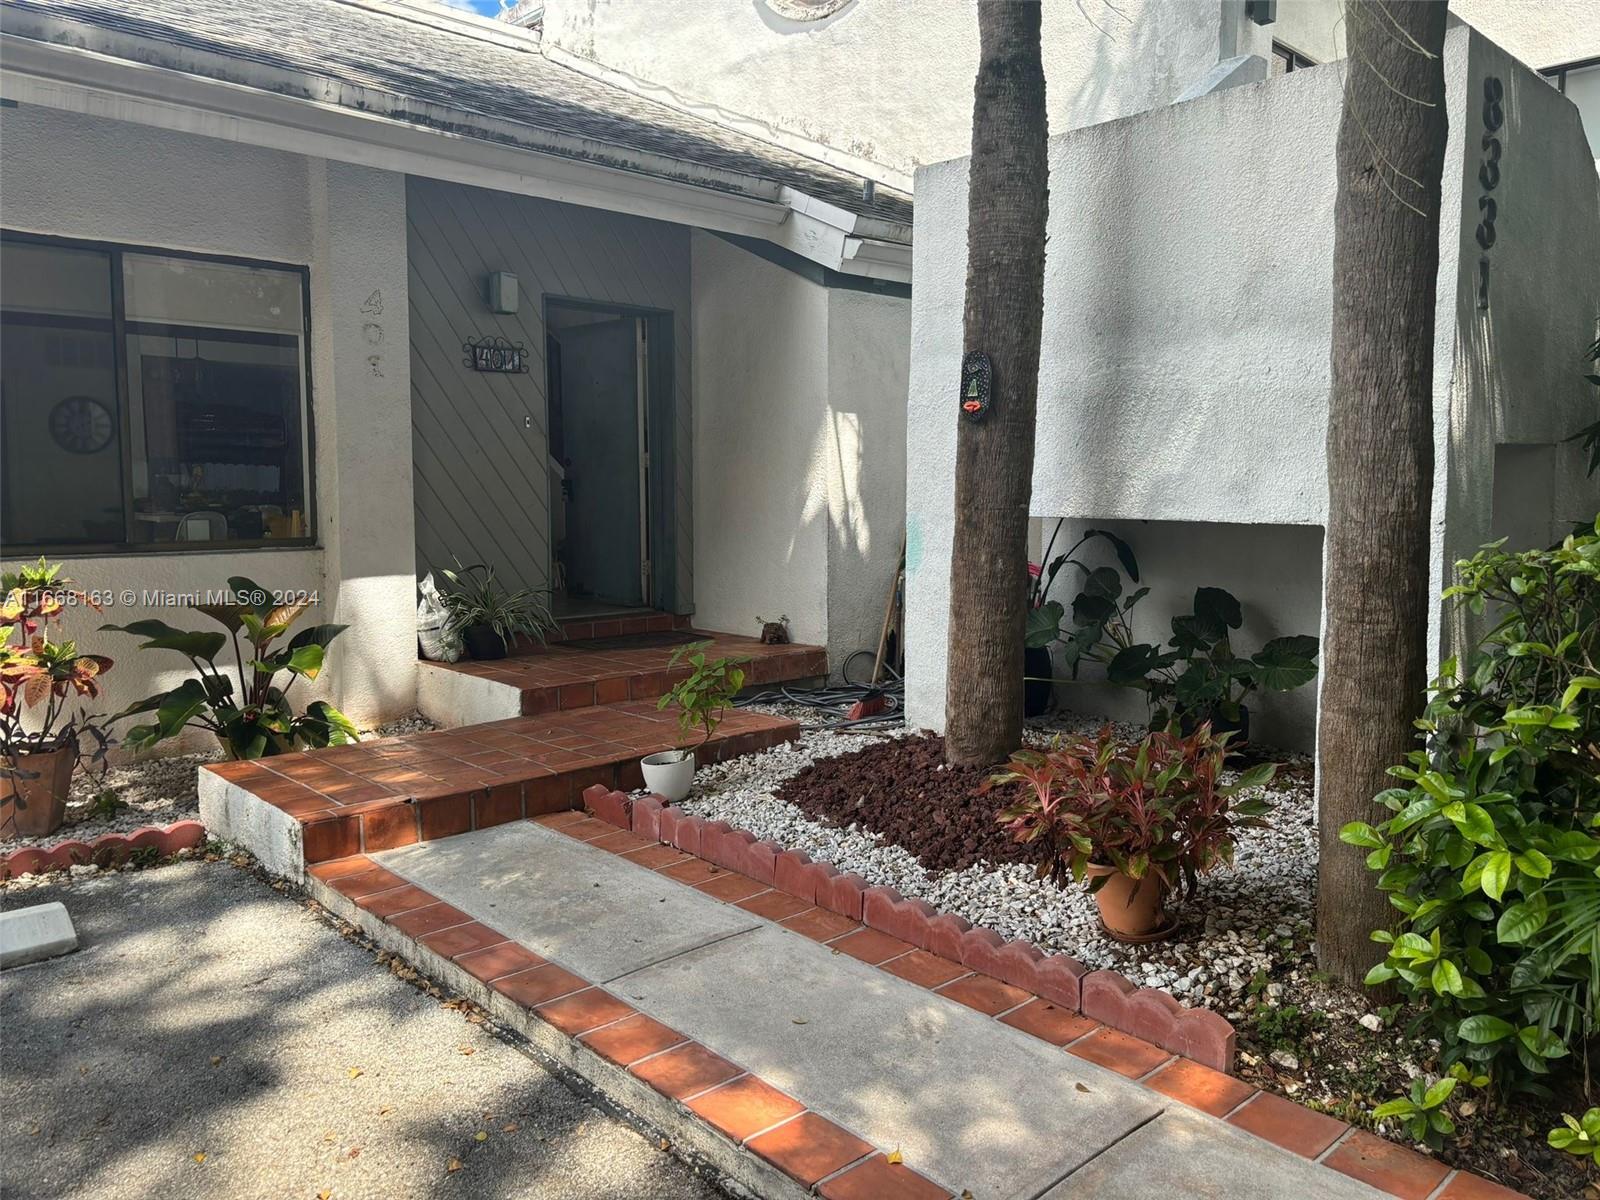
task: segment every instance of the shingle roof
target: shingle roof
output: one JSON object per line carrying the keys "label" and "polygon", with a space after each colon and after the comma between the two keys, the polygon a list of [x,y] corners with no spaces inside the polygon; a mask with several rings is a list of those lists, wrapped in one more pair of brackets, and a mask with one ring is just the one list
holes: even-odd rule
{"label": "shingle roof", "polygon": [[[252,84],[247,71],[251,64],[368,89],[584,141],[592,145],[556,151],[650,174],[651,169],[627,162],[628,152],[642,153],[785,185],[858,215],[910,226],[910,197],[880,185],[873,200],[862,199],[861,178],[790,150],[722,127],[565,67],[537,52],[456,31],[406,15],[334,0],[4,0],[3,14],[36,14],[75,25],[72,42],[96,51],[230,82]],[[450,124],[450,132],[504,141],[468,122]],[[738,184],[700,177],[701,185],[737,192]],[[416,124],[440,124],[411,109],[400,117]],[[28,33],[15,19],[5,23],[6,33]]]}

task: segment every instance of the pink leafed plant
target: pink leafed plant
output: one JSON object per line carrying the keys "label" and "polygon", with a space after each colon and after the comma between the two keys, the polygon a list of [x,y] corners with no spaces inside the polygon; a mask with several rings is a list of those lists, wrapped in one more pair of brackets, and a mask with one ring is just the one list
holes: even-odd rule
{"label": "pink leafed plant", "polygon": [[[1268,782],[1275,772],[1275,764],[1258,764],[1227,785],[1221,784],[1229,734],[1216,735],[1206,723],[1186,737],[1161,730],[1131,744],[1117,739],[1109,725],[1096,734],[1061,737],[1046,751],[1028,749],[1013,754],[1006,769],[988,779],[984,790],[1005,789],[1017,797],[996,815],[1018,842],[1038,848],[1038,875],[1064,887],[1069,880],[1085,881],[1090,863],[1111,868],[1137,881],[1152,873],[1170,890],[1182,879],[1186,896],[1193,893],[1199,874],[1232,860],[1238,829],[1263,826],[1268,806],[1260,797],[1239,799],[1237,794]],[[1106,880],[1100,875],[1087,884],[1092,892]]]}

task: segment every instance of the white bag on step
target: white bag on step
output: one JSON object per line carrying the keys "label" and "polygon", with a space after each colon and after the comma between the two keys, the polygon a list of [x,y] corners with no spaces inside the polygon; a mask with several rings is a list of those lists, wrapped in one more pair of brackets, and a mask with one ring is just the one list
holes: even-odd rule
{"label": "white bag on step", "polygon": [[424,659],[455,663],[464,652],[460,633],[450,628],[448,612],[430,571],[418,584],[420,596],[417,612],[417,629],[419,645]]}

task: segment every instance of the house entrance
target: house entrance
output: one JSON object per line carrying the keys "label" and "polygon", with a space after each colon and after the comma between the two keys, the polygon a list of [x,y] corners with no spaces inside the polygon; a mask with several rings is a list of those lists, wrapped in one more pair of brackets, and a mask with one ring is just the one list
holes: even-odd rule
{"label": "house entrance", "polygon": [[651,316],[635,311],[574,301],[549,300],[546,307],[548,391],[552,494],[553,591],[556,609],[563,615],[651,605],[654,601],[651,548],[650,443]]}

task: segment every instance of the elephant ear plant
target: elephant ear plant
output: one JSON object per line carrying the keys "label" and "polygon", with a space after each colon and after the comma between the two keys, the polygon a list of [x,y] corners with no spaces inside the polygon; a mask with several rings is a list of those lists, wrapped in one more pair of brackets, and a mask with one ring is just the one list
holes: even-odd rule
{"label": "elephant ear plant", "polygon": [[1269,641],[1255,654],[1246,658],[1233,652],[1229,635],[1244,624],[1241,603],[1223,588],[1203,587],[1196,589],[1191,613],[1172,618],[1173,636],[1165,649],[1150,644],[1130,643],[1116,653],[1107,666],[1107,678],[1113,683],[1146,691],[1154,730],[1174,726],[1186,732],[1209,720],[1219,729],[1246,731],[1245,702],[1255,690],[1289,691],[1308,683],[1317,673],[1318,638],[1307,635],[1282,636]]}
{"label": "elephant ear plant", "polygon": [[[132,726],[124,743],[137,750],[148,749],[192,726],[213,733],[230,759],[250,759],[359,740],[350,720],[324,700],[313,701],[297,716],[287,696],[297,679],[315,680],[323,669],[327,646],[348,626],[324,623],[303,629],[282,646],[277,644],[312,605],[307,599],[276,605],[267,591],[247,578],[233,577],[227,581],[237,603],[192,605],[226,630],[184,631],[154,619],[101,627],[145,638],[140,648],[175,651],[188,659],[197,674],[173,689],[148,697],[119,713],[116,720],[153,712],[155,723]],[[231,642],[235,661],[231,667],[217,661]]]}
{"label": "elephant ear plant", "polygon": [[[1108,530],[1088,528],[1071,548],[1051,558],[1051,551],[1064,523],[1058,521],[1040,566],[1030,565],[1030,589],[1025,645],[1032,650],[1059,645],[1058,656],[1075,678],[1083,660],[1107,661],[1119,648],[1132,642],[1129,614],[1134,606],[1150,592],[1146,586],[1124,594],[1122,572],[1135,584],[1141,579],[1137,560],[1129,544]],[[1123,572],[1108,566],[1090,567],[1077,558],[1078,551],[1095,539],[1101,539],[1113,549]],[[1068,606],[1049,596],[1060,573],[1068,567],[1081,588]]]}

